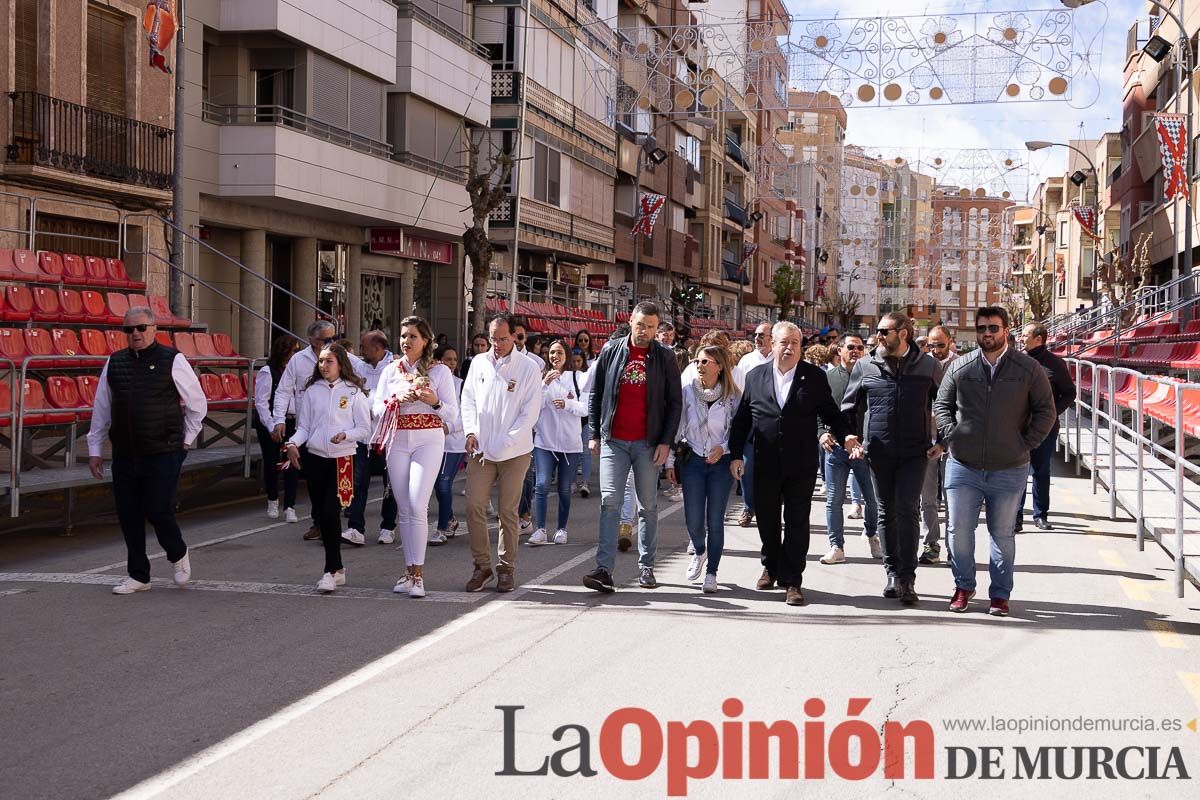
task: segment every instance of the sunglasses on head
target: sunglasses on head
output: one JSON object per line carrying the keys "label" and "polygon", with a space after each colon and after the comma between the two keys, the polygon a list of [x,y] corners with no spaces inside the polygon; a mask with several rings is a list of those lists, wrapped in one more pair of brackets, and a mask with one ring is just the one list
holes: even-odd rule
{"label": "sunglasses on head", "polygon": [[153,327],[153,324],[140,324],[136,325],[131,325],[123,326],[123,331],[127,334],[131,334],[136,331],[142,333],[146,332],[148,328]]}
{"label": "sunglasses on head", "polygon": [[976,325],[976,332],[980,334],[987,333],[995,334],[1001,332],[1002,326],[998,324],[989,324],[987,325]]}

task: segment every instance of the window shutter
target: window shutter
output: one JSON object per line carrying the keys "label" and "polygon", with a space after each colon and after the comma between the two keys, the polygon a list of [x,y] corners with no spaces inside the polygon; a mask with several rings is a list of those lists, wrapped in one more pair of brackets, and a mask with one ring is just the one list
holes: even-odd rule
{"label": "window shutter", "polygon": [[344,129],[348,128],[348,98],[350,71],[348,67],[317,54],[313,55],[312,116],[316,119],[330,125]]}
{"label": "window shutter", "polygon": [[95,5],[88,6],[87,53],[87,107],[122,116],[128,115],[125,39],[126,17]]}
{"label": "window shutter", "polygon": [[363,74],[351,71],[349,75],[349,130],[354,133],[378,141],[381,137],[384,84]]}
{"label": "window shutter", "polygon": [[15,15],[15,82],[14,87],[15,91],[37,91],[37,23],[38,19],[37,8],[38,4],[37,0],[17,0]]}

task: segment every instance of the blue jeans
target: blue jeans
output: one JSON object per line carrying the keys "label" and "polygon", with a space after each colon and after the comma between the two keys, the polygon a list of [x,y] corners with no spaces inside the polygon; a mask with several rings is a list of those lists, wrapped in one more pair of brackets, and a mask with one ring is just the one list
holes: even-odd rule
{"label": "blue jeans", "polygon": [[709,464],[701,457],[693,453],[679,472],[679,479],[683,490],[685,519],[689,537],[697,555],[707,553],[707,573],[716,576],[723,551],[724,537],[724,518],[733,481],[729,466],[731,458],[727,453],[714,464]]}
{"label": "blue jeans", "polygon": [[852,473],[850,477],[850,494],[852,502],[858,504],[864,504],[864,497],[859,482],[858,477],[856,473]]}
{"label": "blue jeans", "polygon": [[535,479],[535,472],[534,463],[531,457],[528,468],[523,480],[518,511],[519,515],[523,517],[530,514],[532,507],[533,495]]}
{"label": "blue jeans", "polygon": [[452,503],[453,497],[453,483],[456,476],[466,458],[466,452],[446,452],[443,456],[442,466],[434,486],[434,491],[438,501],[438,519],[437,530],[442,531],[448,530],[453,513]]}
{"label": "blue jeans", "polygon": [[585,422],[582,426],[581,438],[583,447],[579,463],[580,467],[579,471],[580,481],[583,485],[589,484],[592,470],[592,455],[589,444],[591,437],[591,427]]}
{"label": "blue jeans", "polygon": [[1015,523],[1020,496],[1029,474],[1029,465],[989,472],[973,469],[950,457],[947,462],[945,484],[948,510],[947,519],[949,560],[957,588],[973,592],[976,586],[975,569],[975,533],[982,505],[987,502],[986,519],[990,541],[989,571],[990,575],[989,598],[1009,600],[1013,586],[1013,569],[1015,561]]}
{"label": "blue jeans", "polygon": [[629,477],[622,505],[620,519],[622,523],[628,523],[632,524],[635,518],[634,486],[635,482],[632,469],[630,470]]}
{"label": "blue jeans", "polygon": [[[1033,517],[1046,520],[1050,509],[1050,470],[1060,428],[1056,422],[1053,430],[1039,446],[1030,452],[1032,479],[1032,503]],[[1024,512],[1026,492],[1023,487],[1018,515]]]}
{"label": "blue jeans", "polygon": [[657,535],[657,483],[660,468],[653,463],[654,447],[644,441],[610,440],[601,441],[600,456],[600,478],[601,500],[597,565],[611,573],[614,568],[621,509],[631,468],[634,476],[633,484],[637,500],[639,567],[653,567],[656,555]]}
{"label": "blue jeans", "polygon": [[353,471],[354,495],[346,512],[349,527],[364,533],[366,532],[365,513],[371,480],[373,473],[383,473],[385,490],[381,510],[381,529],[392,530],[396,529],[397,513],[397,504],[392,495],[387,475],[385,458],[383,454],[369,454],[369,445],[360,442],[354,455]]}
{"label": "blue jeans", "polygon": [[548,496],[553,475],[557,472],[558,514],[558,529],[565,529],[569,520],[572,486],[571,477],[576,473],[581,453],[559,453],[535,447],[533,452],[536,475],[533,509],[535,529],[545,528],[548,505]]}
{"label": "blue jeans", "polygon": [[865,497],[864,525],[867,536],[875,536],[877,532],[878,508],[870,477],[868,462],[864,459],[850,459],[848,453],[838,445],[832,452],[824,453],[824,471],[826,502],[826,525],[831,546],[844,548],[844,527],[843,504],[847,481],[851,472],[856,477]]}

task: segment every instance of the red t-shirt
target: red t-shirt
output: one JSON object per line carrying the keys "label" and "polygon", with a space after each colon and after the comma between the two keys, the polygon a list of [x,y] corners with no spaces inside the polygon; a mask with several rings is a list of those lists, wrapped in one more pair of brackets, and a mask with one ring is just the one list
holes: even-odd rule
{"label": "red t-shirt", "polygon": [[630,345],[628,359],[619,381],[617,402],[610,434],[612,439],[626,441],[644,441],[646,436],[647,379],[646,370],[646,359],[650,348],[641,348]]}

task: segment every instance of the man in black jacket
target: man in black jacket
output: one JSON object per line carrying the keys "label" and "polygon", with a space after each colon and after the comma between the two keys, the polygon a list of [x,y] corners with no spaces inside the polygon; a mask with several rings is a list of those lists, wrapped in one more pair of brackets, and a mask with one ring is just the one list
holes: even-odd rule
{"label": "man in black jacket", "polygon": [[656,588],[653,569],[656,555],[658,478],[676,434],[682,408],[682,391],[679,368],[673,351],[654,339],[662,314],[653,302],[640,302],[630,316],[630,335],[605,347],[596,361],[590,399],[591,451],[600,455],[601,513],[596,569],[583,578],[584,586],[605,593],[614,591],[613,573],[621,511],[631,466],[634,474],[634,488],[638,506],[639,587]]}
{"label": "man in black jacket", "polygon": [[842,401],[842,411],[862,421],[863,445],[852,435],[845,446],[852,460],[868,455],[879,515],[887,580],[882,596],[899,599],[907,606],[918,602],[915,583],[920,537],[918,514],[921,491],[930,459],[939,459],[943,453],[932,417],[932,404],[941,381],[941,367],[933,357],[923,353],[914,343],[913,323],[902,312],[885,313],[877,328],[879,347],[870,357],[856,362]]}
{"label": "man in black jacket", "polygon": [[[743,478],[743,458],[749,437],[753,434],[754,491],[764,570],[756,585],[759,590],[769,589],[776,583],[787,590],[785,598],[788,605],[804,605],[802,582],[809,542],[810,506],[818,468],[817,454],[812,444],[817,435],[818,415],[831,431],[820,436],[820,444],[828,453],[849,434],[849,427],[833,398],[823,370],[802,360],[802,334],[791,322],[779,322],[772,328],[773,361],[754,368],[746,375],[744,391],[730,429],[731,472],[737,481]],[[783,530],[780,526],[781,505],[784,519]]]}
{"label": "man in black jacket", "polygon": [[[1030,454],[1033,488],[1033,523],[1039,530],[1052,530],[1048,515],[1050,508],[1050,468],[1059,433],[1059,418],[1076,399],[1076,388],[1068,367],[1063,359],[1049,351],[1046,346],[1047,330],[1041,323],[1030,323],[1023,328],[1022,337],[1025,353],[1039,363],[1046,372],[1052,391],[1056,415],[1054,425],[1049,435]],[[1021,530],[1025,496],[1023,491],[1016,523],[1016,530]]]}

